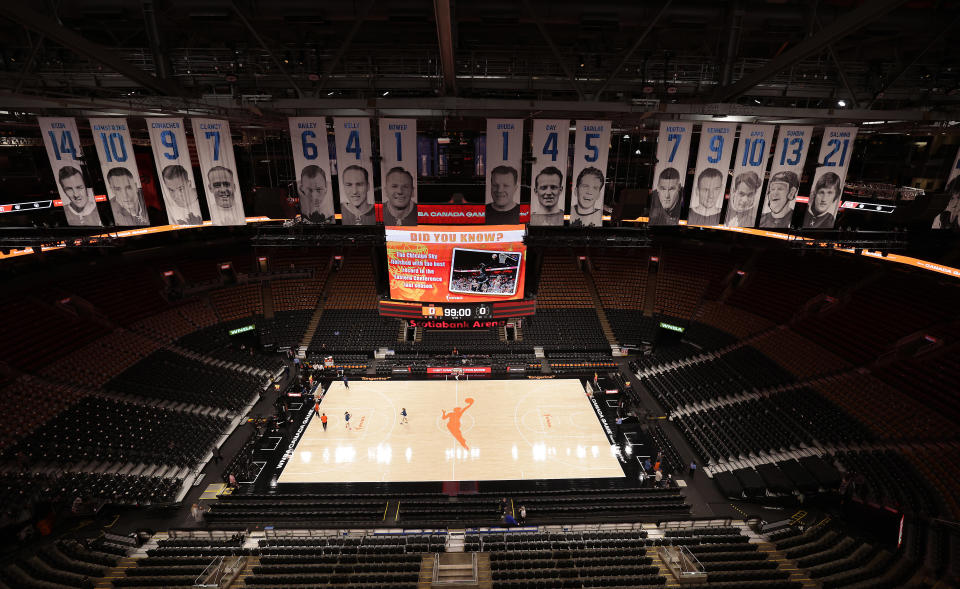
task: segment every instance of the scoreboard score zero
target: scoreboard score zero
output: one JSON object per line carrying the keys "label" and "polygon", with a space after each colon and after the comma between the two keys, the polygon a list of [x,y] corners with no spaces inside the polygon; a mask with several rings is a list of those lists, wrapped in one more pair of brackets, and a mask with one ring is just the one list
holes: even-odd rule
{"label": "scoreboard score zero", "polygon": [[493,318],[493,309],[492,304],[454,305],[446,305],[424,304],[421,309],[421,313],[423,317],[433,319],[464,319],[487,320]]}

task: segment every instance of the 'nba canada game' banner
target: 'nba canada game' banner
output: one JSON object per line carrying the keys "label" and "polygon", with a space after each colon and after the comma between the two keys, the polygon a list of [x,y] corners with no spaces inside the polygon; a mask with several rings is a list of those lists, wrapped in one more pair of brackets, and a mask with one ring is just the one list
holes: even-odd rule
{"label": "'nba canada game' banner", "polygon": [[141,182],[133,150],[126,119],[108,118],[91,118],[89,121],[107,190],[115,225],[123,227],[128,226],[144,226],[150,223],[143,199]]}
{"label": "'nba canada game' banner", "polygon": [[779,126],[772,164],[759,224],[760,228],[772,228],[787,229],[792,226],[792,218],[801,177],[813,130],[813,126]]}
{"label": "'nba canada game' banner", "polygon": [[200,225],[202,220],[197,191],[183,121],[178,118],[146,118],[146,122],[156,167],[159,173],[162,193],[169,225]]}
{"label": "'nba canada game' banner", "polygon": [[421,227],[414,229],[386,227],[387,257],[391,299],[424,302],[485,302],[523,298],[525,267],[524,226],[484,226],[473,229],[451,226]]}
{"label": "'nba canada game' banner", "polygon": [[820,229],[831,229],[835,226],[836,215],[842,196],[843,188],[858,129],[854,127],[825,127],[817,162],[817,167],[810,192],[807,208],[803,218],[803,228]]}
{"label": "'nba canada game' banner", "polygon": [[607,164],[610,138],[610,121],[599,121],[577,120],[576,125],[574,155],[571,182],[571,203],[570,216],[571,226],[601,226],[602,222]]}
{"label": "'nba canada game' banner", "polygon": [[303,220],[308,223],[333,223],[335,218],[325,117],[293,117],[289,120],[294,166],[300,207]]}
{"label": "'nba canada game' banner", "polygon": [[338,177],[340,196],[342,225],[372,225],[376,223],[376,217],[372,187],[373,179],[371,156],[370,122],[368,117],[334,118]]}
{"label": "'nba canada game' banner", "polygon": [[416,119],[379,119],[380,154],[381,158],[381,198],[383,209],[383,223],[389,226],[406,226],[418,224],[416,191],[417,187],[417,152]]}
{"label": "'nba canada game' banner", "polygon": [[201,174],[206,191],[206,196],[212,224],[217,225],[245,225],[246,221],[240,191],[230,128],[228,121],[209,119],[192,119],[193,132],[201,170]]}
{"label": "'nba canada game' banner", "polygon": [[650,195],[649,225],[678,225],[682,208],[683,186],[686,176],[693,124],[689,122],[676,122],[662,121],[659,130],[657,149],[657,161],[654,172],[653,190]]}
{"label": "'nba canada game' banner", "polygon": [[486,150],[485,156],[486,172],[485,221],[491,225],[507,225],[521,223],[520,190],[520,175],[522,156],[523,119],[487,119]]}
{"label": "'nba canada game' banner", "polygon": [[539,119],[533,121],[531,181],[530,225],[562,226],[564,222],[566,196],[569,131],[569,120],[545,120]]}
{"label": "'nba canada game' banner", "polygon": [[73,226],[102,226],[93,191],[88,186],[83,173],[83,157],[79,133],[74,118],[55,118],[39,117],[38,122],[53,173],[57,188],[68,223]]}
{"label": "'nba canada game' banner", "polygon": [[717,124],[705,123],[702,127],[690,203],[690,208],[687,219],[689,225],[719,225],[730,164],[730,158],[733,152],[737,124]]}
{"label": "'nba canada game' banner", "polygon": [[774,125],[742,125],[740,132],[739,148],[734,164],[733,177],[724,224],[728,227],[752,227],[756,225],[757,210],[759,205],[770,145],[773,141]]}

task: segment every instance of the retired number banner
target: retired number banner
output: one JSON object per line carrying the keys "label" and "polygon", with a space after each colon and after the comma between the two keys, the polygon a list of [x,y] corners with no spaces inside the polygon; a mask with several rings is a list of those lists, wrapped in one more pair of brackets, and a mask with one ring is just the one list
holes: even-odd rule
{"label": "retired number banner", "polygon": [[773,140],[774,125],[741,125],[739,148],[734,164],[733,177],[724,224],[728,227],[755,227],[769,150]]}
{"label": "retired number banner", "polygon": [[409,226],[418,224],[416,191],[417,187],[417,144],[416,131],[417,125],[415,119],[391,119],[383,118],[378,121],[379,129],[381,164],[381,198],[383,210],[383,223],[388,226]]}
{"label": "retired number banner", "polygon": [[533,137],[532,149],[533,161],[530,174],[531,186],[530,225],[562,226],[564,222],[566,196],[569,131],[569,120],[543,120],[533,120]]}
{"label": "retired number banner", "polygon": [[298,117],[289,119],[289,124],[299,203],[303,221],[310,223],[333,223],[335,218],[325,117]]}
{"label": "retired number banner", "polygon": [[937,214],[932,223],[931,229],[960,229],[960,149],[959,149],[949,174],[945,188],[948,198],[945,209]]}
{"label": "retired number banner", "polygon": [[777,229],[788,229],[792,227],[792,219],[802,173],[813,131],[813,126],[779,126],[772,164],[759,224],[760,228]]}
{"label": "retired number banner", "polygon": [[89,121],[107,190],[108,197],[116,226],[146,226],[150,223],[143,198],[140,177],[133,151],[126,119],[110,118],[91,118]]}
{"label": "retired number banner", "polygon": [[486,168],[485,223],[493,225],[513,225],[521,222],[520,191],[520,174],[522,157],[523,119],[487,119],[486,150],[485,158]]}
{"label": "retired number banner", "polygon": [[571,226],[601,226],[602,222],[611,121],[577,120],[576,125],[574,155],[571,178],[571,205],[570,214]]}
{"label": "retired number banner", "polygon": [[689,122],[674,122],[662,121],[659,130],[657,150],[657,161],[654,172],[653,190],[650,196],[650,204],[649,225],[677,225],[681,214],[684,188],[683,183],[686,177],[693,124]]}
{"label": "retired number banner", "polygon": [[376,223],[376,217],[372,187],[373,179],[371,157],[370,120],[366,117],[344,117],[334,119],[338,176],[342,225],[372,225]]}
{"label": "retired number banner", "polygon": [[38,122],[53,173],[57,188],[68,223],[73,226],[102,226],[92,189],[88,187],[83,171],[83,157],[80,139],[75,120],[71,118],[55,118],[39,117]]}
{"label": "retired number banner", "polygon": [[193,132],[201,169],[211,221],[215,225],[245,225],[245,216],[241,197],[229,123],[223,120],[203,119],[192,119]]}
{"label": "retired number banner", "polygon": [[733,152],[737,124],[716,124],[706,123],[702,126],[690,204],[690,208],[687,218],[688,225],[719,225],[721,213],[730,165],[730,159]]}
{"label": "retired number banner", "polygon": [[810,192],[807,209],[803,217],[803,228],[812,229],[830,229],[834,227],[849,164],[853,151],[855,139],[858,131],[856,127],[825,127],[817,162],[817,167]]}
{"label": "retired number banner", "polygon": [[162,193],[169,224],[183,226],[202,224],[202,220],[195,180],[185,132],[183,120],[178,118],[147,118],[146,121],[155,162],[159,175]]}

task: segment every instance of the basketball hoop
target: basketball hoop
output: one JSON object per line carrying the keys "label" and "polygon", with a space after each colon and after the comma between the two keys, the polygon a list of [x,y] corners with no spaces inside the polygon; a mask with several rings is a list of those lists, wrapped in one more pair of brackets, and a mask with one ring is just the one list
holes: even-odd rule
{"label": "basketball hoop", "polygon": [[458,382],[460,377],[464,375],[464,372],[462,368],[453,368],[452,370],[451,368],[451,373],[455,378]]}

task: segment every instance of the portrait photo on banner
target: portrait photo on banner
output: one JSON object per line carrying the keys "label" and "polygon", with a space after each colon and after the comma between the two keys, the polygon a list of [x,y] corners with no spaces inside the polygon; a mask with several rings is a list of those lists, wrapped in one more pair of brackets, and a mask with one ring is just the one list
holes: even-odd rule
{"label": "portrait photo on banner", "polygon": [[381,164],[381,187],[382,219],[385,226],[410,226],[418,224],[417,197],[417,152],[416,119],[393,119],[383,118],[378,121]]}
{"label": "portrait photo on banner", "polygon": [[606,174],[611,125],[610,121],[578,120],[575,124],[574,152],[571,176],[571,194],[570,225],[576,227],[601,226],[603,222],[604,204],[606,189]]}
{"label": "portrait photo on banner", "polygon": [[335,222],[335,211],[330,169],[330,160],[328,149],[326,117],[295,117],[289,119],[289,125],[295,173],[296,194],[299,204],[302,221],[306,223],[322,224]]}
{"label": "portrait photo on banner", "polygon": [[734,148],[737,124],[726,124],[706,123],[702,125],[699,140],[699,145],[687,220],[689,225],[719,225],[729,172],[731,154]]}
{"label": "portrait photo on banner", "polygon": [[777,137],[770,171],[758,226],[767,229],[788,229],[794,226],[793,216],[807,154],[813,130],[813,126],[780,126],[777,131]]}
{"label": "portrait photo on banner", "polygon": [[217,225],[244,225],[246,222],[235,159],[229,122],[224,120],[204,119],[192,119],[194,138],[200,163],[202,177],[212,224]]}
{"label": "portrait photo on banner", "polygon": [[338,180],[340,195],[341,221],[342,225],[372,225],[376,223],[376,216],[373,186],[373,176],[370,131],[370,120],[366,117],[335,117],[334,122],[336,145]]}
{"label": "portrait photo on banner", "polygon": [[649,225],[678,225],[683,209],[684,185],[686,178],[693,123],[687,122],[661,121],[657,142],[657,162],[654,169],[652,190],[649,197]]}
{"label": "portrait photo on banner", "polygon": [[825,127],[817,161],[817,166],[810,191],[808,204],[803,216],[802,227],[806,229],[830,229],[834,228],[842,197],[844,184],[858,129],[854,127]]}
{"label": "portrait photo on banner", "polygon": [[174,118],[147,118],[146,122],[155,164],[159,175],[159,181],[167,218],[169,224],[179,226],[198,225],[203,222],[195,179],[186,138],[183,120]]}
{"label": "portrait photo on banner", "polygon": [[487,119],[486,152],[485,156],[486,170],[485,223],[489,225],[512,225],[520,223],[520,197],[523,127],[523,119]]}
{"label": "portrait photo on banner", "polygon": [[769,151],[773,140],[774,125],[741,125],[737,154],[735,159],[729,200],[723,224],[728,227],[755,227]]}
{"label": "portrait photo on banner", "polygon": [[567,196],[568,170],[569,120],[551,120],[535,119],[533,123],[532,150],[532,160],[530,174],[531,182],[530,225],[541,226],[563,226]]}
{"label": "portrait photo on banner", "polygon": [[94,193],[87,179],[85,172],[81,142],[75,119],[71,118],[58,118],[38,117],[38,121],[60,199],[67,223],[72,226],[101,226],[102,222],[97,206]]}
{"label": "portrait photo on banner", "polygon": [[89,122],[94,139],[94,143],[105,182],[107,194],[113,216],[114,225],[119,227],[144,226],[151,224],[144,200],[140,177],[133,151],[126,120],[117,118],[91,118]]}

